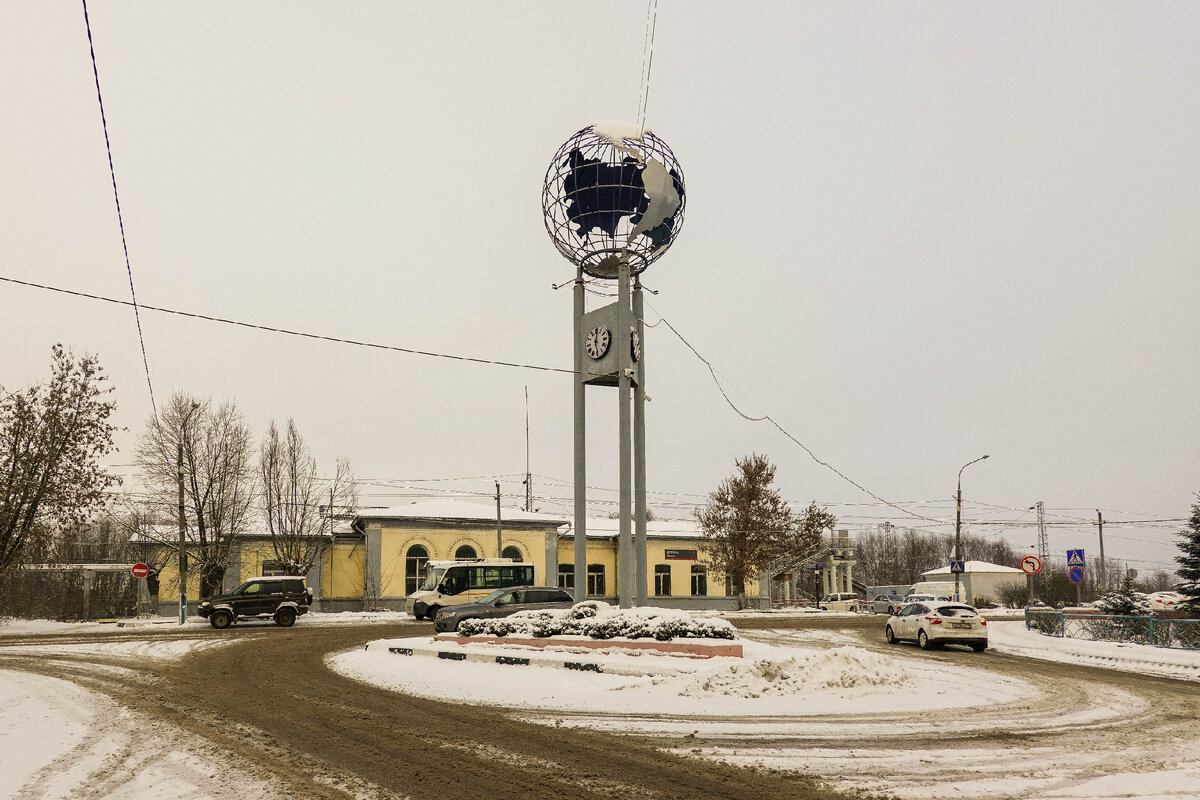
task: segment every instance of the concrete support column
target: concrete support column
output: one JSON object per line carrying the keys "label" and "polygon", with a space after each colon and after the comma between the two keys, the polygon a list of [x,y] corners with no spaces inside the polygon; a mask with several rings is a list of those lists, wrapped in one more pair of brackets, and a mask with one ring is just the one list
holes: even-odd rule
{"label": "concrete support column", "polygon": [[322,549],[307,573],[306,580],[308,588],[313,592],[313,599],[309,610],[316,612],[321,611],[321,603],[322,595],[321,588],[324,554],[324,550]]}
{"label": "concrete support column", "polygon": [[[242,563],[241,559],[242,551],[240,540],[235,540],[230,547],[226,563],[226,568],[222,577],[222,592],[229,592],[242,583]],[[246,577],[257,577],[257,574]]]}
{"label": "concrete support column", "polygon": [[582,269],[578,269],[573,291],[574,313],[573,319],[574,325],[573,338],[574,344],[573,367],[575,372],[573,390],[574,472],[574,520],[573,527],[574,543],[575,583],[574,598],[577,603],[587,599],[586,590],[587,586],[586,519],[587,514],[586,495],[586,430],[585,389],[583,370],[583,348],[584,338],[582,323],[585,307],[585,292]]}
{"label": "concrete support column", "polygon": [[365,600],[376,600],[380,597],[381,581],[381,527],[377,525],[368,525],[365,534],[364,583]]}
{"label": "concrete support column", "polygon": [[544,548],[545,570],[545,585],[554,586],[558,585],[558,536],[557,532],[549,532],[545,534]]}

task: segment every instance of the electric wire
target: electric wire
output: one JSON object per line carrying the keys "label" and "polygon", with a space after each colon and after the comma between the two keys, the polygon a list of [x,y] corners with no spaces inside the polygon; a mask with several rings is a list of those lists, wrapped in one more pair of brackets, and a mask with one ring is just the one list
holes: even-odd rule
{"label": "electric wire", "polygon": [[157,409],[147,356],[132,272],[116,178],[109,135],[101,90],[93,39],[87,7],[87,0],[82,0],[83,11],[100,112],[113,191],[132,302],[141,350],[144,368],[154,417],[157,419]]}
{"label": "electric wire", "polygon": [[941,522],[906,509],[879,496],[816,455],[812,450],[783,427],[768,414],[758,417],[750,416],[736,406],[725,390],[712,364],[699,353],[660,312],[654,309],[659,315],[660,319],[676,336],[708,369],[714,382],[729,406],[739,415],[751,422],[767,421],[787,438],[806,452],[813,461],[829,470],[845,481],[874,499],[904,514],[915,518],[933,522]]}
{"label": "electric wire", "polygon": [[[506,367],[575,375],[574,370],[570,369],[488,359],[416,349],[294,330],[144,304],[139,304],[141,309],[284,335],[413,355]],[[0,275],[0,281],[119,305],[135,305],[128,301],[26,281]]]}
{"label": "electric wire", "polygon": [[644,132],[653,59],[657,16],[657,0],[649,0],[647,8],[647,16],[644,39],[643,60],[639,92],[639,103],[637,119],[637,124],[640,135]]}

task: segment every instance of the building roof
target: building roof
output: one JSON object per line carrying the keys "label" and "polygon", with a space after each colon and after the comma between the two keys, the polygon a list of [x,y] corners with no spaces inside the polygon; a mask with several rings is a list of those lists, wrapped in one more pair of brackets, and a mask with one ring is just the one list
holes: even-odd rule
{"label": "building roof", "polygon": [[[702,537],[703,533],[698,523],[694,520],[654,520],[647,522],[647,536],[657,538],[690,539],[698,539]],[[586,536],[613,537],[619,535],[619,520],[607,518],[588,518],[587,523]]]}
{"label": "building roof", "polygon": [[[439,499],[383,508],[360,508],[358,514],[359,519],[408,519],[447,520],[481,522],[496,522],[496,506],[492,504],[481,504],[452,499]],[[513,508],[501,508],[501,517],[503,522],[527,522],[558,526],[567,524],[568,520],[564,516],[530,512]]]}
{"label": "building roof", "polygon": [[[964,562],[964,572],[971,573],[1014,574],[1023,574],[1022,570],[1014,568],[981,561],[971,561]],[[952,575],[950,565],[933,569],[922,573],[923,578],[933,575]]]}

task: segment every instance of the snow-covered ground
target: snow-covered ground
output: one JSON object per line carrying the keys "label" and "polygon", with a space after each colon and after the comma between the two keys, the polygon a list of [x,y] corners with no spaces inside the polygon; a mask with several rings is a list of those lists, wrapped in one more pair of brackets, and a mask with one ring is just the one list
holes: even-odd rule
{"label": "snow-covered ground", "polygon": [[[585,660],[613,667],[626,674],[602,674],[537,666],[519,667],[393,654],[387,646],[432,647],[433,637],[375,641],[369,648],[331,656],[330,668],[372,684],[446,700],[504,706],[536,722],[629,730],[629,719],[607,715],[637,714],[636,731],[680,736],[683,728],[703,739],[706,727],[744,737],[802,729],[804,737],[837,737],[841,729],[828,715],[843,715],[864,730],[901,740],[912,728],[913,712],[941,712],[950,708],[983,710],[1036,696],[1040,690],[1025,681],[977,667],[987,659],[968,652],[954,662],[930,659],[907,645],[885,653],[863,647],[855,634],[833,630],[763,632],[744,642],[745,658],[693,659],[608,650],[588,653]],[[39,798],[67,797],[81,774],[109,774],[111,783],[107,797],[140,797],[153,780],[153,797],[218,798],[232,790],[268,798],[277,791],[267,776],[240,774],[217,756],[179,750],[168,735],[156,754],[121,752],[137,722],[102,696],[57,679],[0,670],[0,797],[9,797],[37,778]],[[1200,653],[1053,638],[1025,630],[1022,620],[991,614],[990,641],[996,652],[1200,681]],[[0,622],[0,634],[26,634],[147,630],[147,639],[85,644],[46,642],[5,647],[5,653],[100,653],[169,660],[200,648],[220,646],[201,619],[187,620],[197,636],[163,641],[152,638],[163,622],[143,621],[123,625]],[[1172,768],[1150,773],[1110,775],[1073,786],[1070,793],[1020,794],[1096,800],[1115,798],[1200,798],[1200,761],[1182,759]],[[759,751],[742,762],[836,774],[853,771],[854,752],[831,758],[830,750]],[[1063,725],[1086,725],[1135,710],[1142,700],[1116,687],[1056,721]],[[299,626],[376,622],[387,624],[409,619],[405,614],[314,614],[300,619]],[[128,771],[104,766],[134,757],[156,759],[127,786],[113,779]],[[74,769],[54,775],[47,768],[66,753],[73,753]],[[1001,775],[991,779],[1004,796],[1024,790]],[[694,749],[694,753],[738,762],[737,752]],[[921,756],[899,749],[893,758],[913,760]],[[526,650],[514,653],[536,661],[539,654]]]}

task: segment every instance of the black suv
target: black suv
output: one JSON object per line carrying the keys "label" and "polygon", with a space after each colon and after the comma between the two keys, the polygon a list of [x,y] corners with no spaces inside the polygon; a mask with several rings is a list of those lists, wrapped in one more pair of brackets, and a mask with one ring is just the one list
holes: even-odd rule
{"label": "black suv", "polygon": [[295,621],[297,616],[308,612],[312,599],[312,592],[305,587],[305,578],[292,576],[271,576],[250,579],[228,593],[211,597],[201,602],[198,608],[199,615],[208,619],[214,628],[225,629],[241,618],[271,616],[280,627],[290,627]]}

